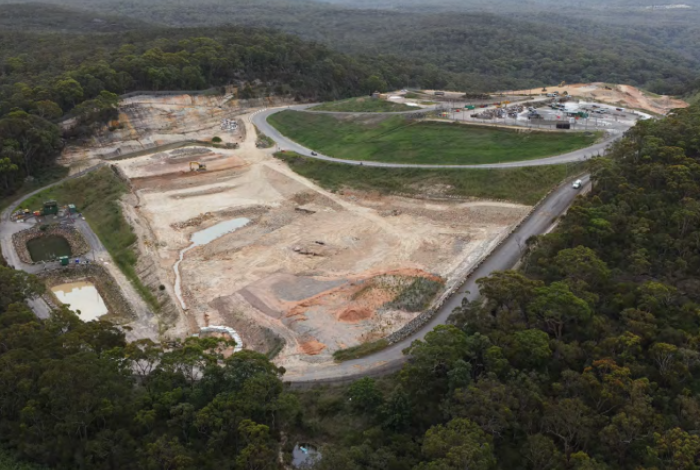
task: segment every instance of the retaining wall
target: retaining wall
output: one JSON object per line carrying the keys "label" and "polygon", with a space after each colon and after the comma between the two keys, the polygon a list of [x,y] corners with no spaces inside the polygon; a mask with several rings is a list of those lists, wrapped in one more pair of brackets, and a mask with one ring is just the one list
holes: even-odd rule
{"label": "retaining wall", "polygon": [[90,251],[90,248],[80,232],[74,226],[68,225],[51,225],[43,231],[39,225],[13,234],[12,239],[14,247],[21,261],[26,264],[38,264],[32,260],[27,247],[27,242],[34,239],[47,236],[59,236],[67,240],[70,246],[71,252],[71,256],[80,256]]}

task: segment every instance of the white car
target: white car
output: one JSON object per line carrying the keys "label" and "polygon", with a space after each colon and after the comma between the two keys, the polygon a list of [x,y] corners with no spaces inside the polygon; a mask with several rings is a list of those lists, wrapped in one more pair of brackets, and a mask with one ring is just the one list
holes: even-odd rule
{"label": "white car", "polygon": [[577,179],[573,184],[572,187],[575,189],[580,189],[582,186],[582,181],[581,179]]}

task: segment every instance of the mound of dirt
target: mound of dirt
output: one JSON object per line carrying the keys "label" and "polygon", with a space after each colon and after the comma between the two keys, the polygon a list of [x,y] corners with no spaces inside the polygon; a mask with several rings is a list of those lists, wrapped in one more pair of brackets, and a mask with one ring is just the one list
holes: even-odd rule
{"label": "mound of dirt", "polygon": [[366,307],[361,307],[349,306],[341,311],[336,317],[338,321],[346,323],[356,323],[370,318],[373,316],[373,312],[370,308]]}
{"label": "mound of dirt", "polygon": [[321,343],[316,340],[311,340],[301,343],[300,343],[299,347],[302,352],[307,355],[311,355],[312,356],[317,355],[323,351],[327,347],[325,344]]}

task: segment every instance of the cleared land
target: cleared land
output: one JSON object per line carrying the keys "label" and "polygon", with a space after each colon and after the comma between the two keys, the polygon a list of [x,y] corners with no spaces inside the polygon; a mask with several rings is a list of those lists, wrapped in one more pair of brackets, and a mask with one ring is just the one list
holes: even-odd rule
{"label": "cleared land", "polygon": [[527,160],[562,154],[592,145],[598,137],[593,133],[559,133],[529,132],[452,124],[439,122],[411,121],[402,116],[378,116],[342,117],[291,111],[285,111],[270,116],[269,120],[279,131],[303,145],[327,155],[345,159],[402,163],[445,164],[480,164]]}
{"label": "cleared land", "polygon": [[560,184],[563,179],[582,170],[584,164],[554,165],[521,168],[497,169],[429,170],[406,168],[373,168],[338,164],[304,157],[292,152],[276,153],[276,157],[286,162],[297,173],[316,182],[321,186],[332,191],[347,189],[366,191],[377,191],[383,194],[421,195],[431,197],[451,196],[501,200],[530,205],[535,204],[550,190]]}
{"label": "cleared land", "polygon": [[[270,354],[292,374],[334,363],[334,351],[347,358],[380,344],[383,337],[400,328],[457,283],[464,273],[493,249],[539,198],[566,175],[566,167],[496,170],[455,171],[384,169],[342,166],[298,158],[291,154],[272,159],[273,150],[260,148],[247,103],[179,96],[132,98],[121,111],[116,131],[105,130],[90,147],[67,149],[64,162],[75,164],[89,158],[124,155],[125,149],[140,151],[135,155],[113,161],[130,181],[131,192],[109,169],[95,173],[101,180],[82,178],[30,201],[33,206],[50,197],[78,204],[106,245],[123,250],[126,262],[134,251],[139,253],[138,273],[143,275],[143,283],[159,297],[175,294],[175,264],[195,233],[241,217],[250,220],[244,227],[186,252],[179,266],[182,294],[188,311],[181,310],[179,304],[162,308],[158,316],[166,336],[181,338],[200,331],[203,326],[223,325],[237,330],[246,348]],[[241,145],[237,150],[195,146],[173,149],[160,147],[184,139],[209,140],[214,134]],[[235,118],[239,124],[236,132],[221,134],[221,118]],[[208,171],[190,172],[189,161],[206,163]],[[369,116],[381,124],[386,117]],[[275,103],[258,103],[256,109]]]}
{"label": "cleared land", "polygon": [[[597,101],[621,107],[646,111],[662,116],[672,109],[688,107],[688,103],[683,100],[663,95],[656,95],[629,85],[618,85],[599,82],[583,83],[546,87],[547,92],[558,92],[562,94],[566,92],[573,96],[580,97],[588,100]],[[529,94],[534,90],[520,90],[507,93],[520,94]]]}
{"label": "cleared land", "polygon": [[368,97],[359,97],[345,100],[323,103],[310,109],[317,111],[352,112],[397,112],[414,110],[417,108],[400,103],[396,103],[382,99],[375,99]]}
{"label": "cleared land", "polygon": [[[168,334],[177,338],[197,332],[204,325],[225,325],[238,330],[247,348],[269,353],[282,349],[275,360],[292,372],[333,362],[334,351],[379,340],[412,319],[446,289],[451,288],[464,272],[491,250],[530,209],[527,205],[482,200],[431,198],[449,193],[437,179],[419,178],[402,182],[402,177],[393,178],[397,186],[413,186],[402,193],[421,195],[421,199],[379,192],[374,188],[346,190],[341,194],[325,190],[289,168],[285,162],[272,158],[272,151],[256,147],[257,136],[251,123],[241,114],[240,149],[231,150],[194,147],[163,151],[115,162],[132,182],[134,193],[122,208],[138,234],[138,251],[155,262],[152,272],[172,293],[175,278],[173,267],[194,233],[232,219],[247,217],[249,224],[207,244],[188,250],[179,266],[186,309]],[[173,121],[170,114],[150,113],[155,129]],[[206,172],[189,172],[189,160],[208,164]]]}

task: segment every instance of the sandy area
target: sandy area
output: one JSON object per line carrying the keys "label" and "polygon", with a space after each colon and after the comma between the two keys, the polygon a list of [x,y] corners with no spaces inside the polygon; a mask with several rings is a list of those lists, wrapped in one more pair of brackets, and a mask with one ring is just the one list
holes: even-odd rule
{"label": "sandy area", "polygon": [[[235,120],[259,106],[272,106],[280,104],[285,101],[277,98],[249,100],[237,100],[230,95],[220,96],[192,95],[158,96],[142,95],[121,100],[118,119],[107,126],[83,145],[66,147],[63,152],[59,163],[69,167],[73,173],[98,163],[102,159],[111,159],[142,151],[188,140],[209,141],[215,136],[220,138],[223,143],[241,143],[245,138],[245,128],[239,124],[238,130],[222,130],[222,120],[227,119]],[[68,126],[72,123],[68,121],[63,126]]]}
{"label": "sandy area", "polygon": [[[166,336],[179,337],[199,333],[201,326],[222,325],[236,329],[247,348],[263,352],[280,351],[275,361],[289,370],[332,361],[334,351],[386,336],[408,322],[445,289],[449,289],[529,211],[527,206],[485,201],[417,199],[347,191],[331,194],[299,175],[271,156],[273,151],[256,148],[256,134],[248,115],[256,110],[223,97],[180,97],[140,97],[127,100],[113,131],[106,130],[88,146],[66,150],[63,162],[77,166],[109,158],[130,179],[134,194],[124,199],[124,210],[137,235],[141,256],[153,261],[147,273],[163,293],[175,298],[175,264],[195,233],[236,218],[250,219],[245,226],[186,252],[179,267],[185,311],[176,300],[173,312],[162,324]],[[241,146],[235,150],[195,146],[163,149],[162,145],[186,140],[209,140],[216,135]],[[222,118],[235,119],[239,129],[225,132],[220,130]],[[206,165],[206,171],[189,171],[192,160]],[[111,159],[133,151],[140,152],[131,158]],[[425,285],[431,286],[427,294],[421,293]]]}
{"label": "sandy area", "polygon": [[[600,82],[584,84],[571,84],[560,87],[556,86],[546,87],[547,92],[557,92],[561,93],[565,91],[574,96],[586,99],[590,99],[625,108],[634,108],[664,115],[672,109],[688,107],[688,103],[682,100],[663,95],[656,95],[629,85],[613,85]],[[508,93],[521,94],[527,94],[533,91],[532,89],[508,92]]]}
{"label": "sandy area", "polygon": [[[138,216],[149,224],[153,240],[149,240],[163,277],[174,283],[173,266],[194,233],[226,220],[244,216],[252,221],[247,226],[188,252],[180,266],[183,295],[188,308],[170,334],[176,336],[191,334],[207,323],[229,325],[238,331],[248,347],[265,352],[277,339],[285,343],[277,361],[286,368],[330,361],[333,351],[389,335],[419,313],[392,307],[391,303],[420,278],[435,281],[442,290],[451,285],[529,211],[527,206],[483,201],[436,201],[350,192],[331,194],[293,172],[285,165],[254,145],[254,131],[247,128],[247,137],[238,150],[191,149],[184,156],[181,149],[116,162],[131,180],[138,196]],[[206,172],[190,172],[187,165],[190,158],[208,164]],[[252,127],[243,116],[242,124]]]}

